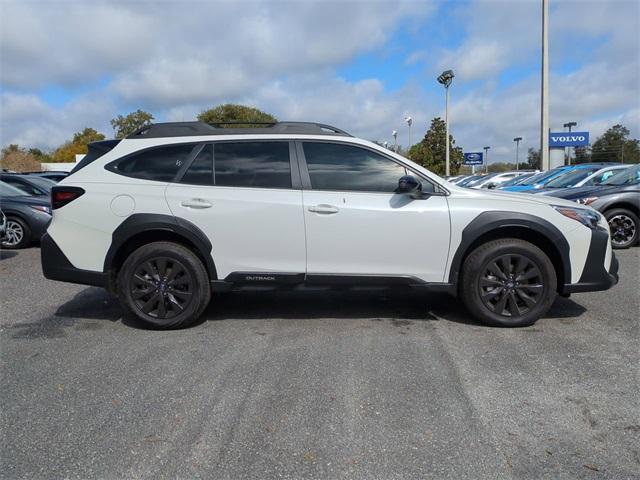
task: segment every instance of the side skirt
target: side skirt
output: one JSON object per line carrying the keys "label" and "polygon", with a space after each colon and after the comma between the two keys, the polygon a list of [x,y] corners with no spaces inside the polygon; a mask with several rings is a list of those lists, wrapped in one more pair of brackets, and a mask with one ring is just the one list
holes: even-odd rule
{"label": "side skirt", "polygon": [[323,287],[349,289],[390,288],[400,287],[416,289],[433,292],[441,292],[455,295],[456,291],[455,284],[447,283],[429,283],[412,276],[355,275],[310,274],[298,273],[252,272],[233,272],[223,280],[211,281],[212,291],[221,292],[233,290],[256,289],[282,289]]}

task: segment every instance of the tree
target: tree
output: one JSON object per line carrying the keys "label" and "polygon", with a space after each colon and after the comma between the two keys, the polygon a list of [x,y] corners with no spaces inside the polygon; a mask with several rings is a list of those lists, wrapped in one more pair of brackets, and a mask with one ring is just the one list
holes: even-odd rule
{"label": "tree", "polygon": [[114,130],[115,137],[119,139],[123,138],[144,126],[151,124],[154,119],[152,114],[139,109],[134,112],[132,112],[125,116],[119,115],[111,120],[110,122]]}
{"label": "tree", "polygon": [[529,147],[527,154],[527,163],[525,164],[525,168],[536,169],[540,169],[541,162],[540,153],[540,149],[536,149]]}
{"label": "tree", "polygon": [[491,173],[499,173],[513,170],[513,164],[505,162],[494,162],[488,165],[488,171]]}
{"label": "tree", "polygon": [[30,148],[28,151],[29,154],[33,155],[36,159],[42,163],[52,162],[51,161],[51,154],[47,152],[45,152],[38,148]]}
{"label": "tree", "polygon": [[11,144],[2,150],[0,156],[0,167],[6,169],[19,172],[34,171],[39,171],[41,167],[40,161],[31,153],[27,151],[23,148],[15,144]]}
{"label": "tree", "polygon": [[578,164],[583,163],[587,163],[591,162],[591,152],[589,147],[574,147],[574,156],[573,163]]}
{"label": "tree", "polygon": [[595,162],[611,161],[629,163],[640,163],[640,140],[628,138],[630,134],[629,129],[619,124],[609,128],[602,136],[600,136],[594,143],[591,149],[591,160]]}
{"label": "tree", "polygon": [[[440,118],[436,116],[432,121],[429,129],[422,140],[417,144],[410,147],[409,152],[409,158],[413,161],[438,174],[444,175],[446,171],[446,123]],[[462,164],[463,160],[463,152],[461,147],[455,146],[455,141],[452,135],[449,135],[450,169],[451,175],[456,175]]]}
{"label": "tree", "polygon": [[80,132],[75,133],[72,140],[65,143],[54,151],[51,157],[51,162],[67,163],[71,163],[75,162],[75,155],[80,154],[86,154],[88,150],[87,144],[96,141],[104,140],[105,136],[94,129],[88,127]]}
{"label": "tree", "polygon": [[232,125],[220,125],[224,128],[229,127],[256,127],[255,122],[265,122],[274,123],[278,120],[273,116],[256,108],[237,104],[224,104],[209,109],[202,112],[198,115],[197,119],[202,122],[215,124],[221,122],[249,122],[245,124],[243,123]]}

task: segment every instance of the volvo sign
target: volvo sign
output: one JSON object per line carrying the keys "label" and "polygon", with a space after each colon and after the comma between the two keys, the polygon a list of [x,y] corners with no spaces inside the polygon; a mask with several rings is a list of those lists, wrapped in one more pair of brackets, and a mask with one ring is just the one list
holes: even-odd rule
{"label": "volvo sign", "polygon": [[483,165],[483,153],[481,152],[467,152],[469,153],[464,153],[464,159],[463,164],[472,166],[475,165]]}
{"label": "volvo sign", "polygon": [[550,132],[549,137],[549,147],[572,147],[585,146],[589,145],[589,132]]}

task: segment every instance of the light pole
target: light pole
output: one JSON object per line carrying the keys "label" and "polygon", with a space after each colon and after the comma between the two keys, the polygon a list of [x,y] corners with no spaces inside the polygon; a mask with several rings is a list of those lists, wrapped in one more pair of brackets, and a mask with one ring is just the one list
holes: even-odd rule
{"label": "light pole", "polygon": [[397,138],[398,132],[395,130],[393,130],[392,133],[392,135],[394,139],[394,152],[397,153]]}
{"label": "light pole", "polygon": [[441,84],[445,86],[445,112],[446,134],[446,148],[445,157],[446,164],[445,171],[445,175],[448,176],[450,175],[450,162],[449,139],[449,123],[448,114],[449,92],[449,87],[451,84],[455,75],[452,70],[445,70],[441,75],[437,77],[437,81]]}
{"label": "light pole", "polygon": [[408,126],[409,138],[409,142],[408,149],[410,149],[412,145],[411,132],[412,121],[412,117],[406,115],[405,120]]}
{"label": "light pole", "polygon": [[548,0],[542,0],[542,57],[541,88],[541,113],[540,136],[540,144],[541,166],[542,170],[548,170],[550,166],[549,157],[549,100],[548,96],[549,76],[548,34]]}
{"label": "light pole", "polygon": [[483,148],[485,153],[484,157],[485,163],[485,172],[488,173],[488,150],[492,147],[488,146],[484,146]]}
{"label": "light pole", "polygon": [[[568,122],[563,124],[564,128],[568,128],[568,132],[570,133],[572,127],[577,126],[577,122]],[[567,146],[567,162],[569,166],[571,163],[571,148]]]}
{"label": "light pole", "polygon": [[516,171],[520,170],[519,169],[519,145],[520,141],[524,138],[520,137],[516,137],[513,139],[516,143]]}

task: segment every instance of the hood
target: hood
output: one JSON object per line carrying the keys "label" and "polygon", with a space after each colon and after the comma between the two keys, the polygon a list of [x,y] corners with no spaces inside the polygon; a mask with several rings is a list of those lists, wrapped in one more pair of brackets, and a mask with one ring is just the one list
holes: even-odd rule
{"label": "hood", "polygon": [[571,200],[582,198],[596,194],[602,195],[620,188],[615,186],[605,186],[598,185],[594,186],[588,186],[558,189],[553,191],[546,192],[546,195],[549,196]]}
{"label": "hood", "polygon": [[511,192],[521,192],[535,190],[539,190],[539,188],[535,188],[540,184],[535,184],[531,185],[515,185],[508,187],[506,187],[503,189],[498,188],[496,191]]}
{"label": "hood", "polygon": [[470,189],[459,187],[454,190],[461,193],[464,192],[476,198],[486,198],[499,201],[506,199],[517,202],[532,203],[550,205],[554,205],[575,207],[577,205],[574,202],[559,198],[529,193],[515,193],[504,190]]}

